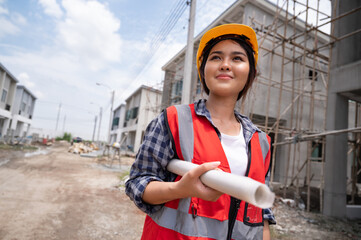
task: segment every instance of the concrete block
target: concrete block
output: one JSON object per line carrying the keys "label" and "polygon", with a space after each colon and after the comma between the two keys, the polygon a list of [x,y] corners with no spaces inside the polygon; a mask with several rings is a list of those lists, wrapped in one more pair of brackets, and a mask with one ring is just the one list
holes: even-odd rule
{"label": "concrete block", "polygon": [[347,218],[350,219],[361,219],[361,205],[348,205],[346,206]]}

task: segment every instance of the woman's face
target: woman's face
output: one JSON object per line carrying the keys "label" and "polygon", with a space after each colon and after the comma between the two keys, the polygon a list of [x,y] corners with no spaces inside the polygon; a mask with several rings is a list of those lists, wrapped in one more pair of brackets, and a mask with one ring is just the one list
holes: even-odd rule
{"label": "woman's face", "polygon": [[234,97],[237,99],[238,94],[242,91],[247,81],[250,69],[249,68],[249,61],[245,50],[236,42],[231,40],[225,40],[216,44],[211,50],[206,62],[204,70],[204,76],[206,84],[210,91],[209,95],[213,94],[222,97]]}

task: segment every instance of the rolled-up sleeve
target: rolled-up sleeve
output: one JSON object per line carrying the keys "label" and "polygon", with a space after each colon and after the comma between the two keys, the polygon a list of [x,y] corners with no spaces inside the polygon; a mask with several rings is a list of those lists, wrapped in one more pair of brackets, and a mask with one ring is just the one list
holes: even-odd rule
{"label": "rolled-up sleeve", "polygon": [[158,211],[163,205],[151,205],[144,202],[142,198],[144,191],[149,182],[154,181],[171,181],[175,174],[172,174],[166,170],[166,166],[173,157],[174,153],[168,131],[165,124],[164,112],[163,112],[149,124],[145,132],[143,141],[139,150],[136,156],[136,158],[130,170],[129,180],[125,184],[125,191],[126,193],[139,209],[148,214]]}

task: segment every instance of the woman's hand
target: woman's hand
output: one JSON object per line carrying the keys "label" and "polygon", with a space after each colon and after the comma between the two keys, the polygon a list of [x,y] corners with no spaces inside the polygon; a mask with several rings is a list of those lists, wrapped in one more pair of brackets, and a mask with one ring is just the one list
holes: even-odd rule
{"label": "woman's hand", "polygon": [[179,194],[180,198],[193,197],[197,197],[209,201],[216,201],[223,193],[206,186],[202,183],[200,179],[201,175],[210,170],[214,170],[219,166],[220,162],[207,162],[209,163],[204,163],[187,172],[174,186],[175,188],[174,190]]}
{"label": "woman's hand", "polygon": [[143,194],[142,198],[144,202],[155,205],[164,203],[172,200],[184,198],[189,197],[197,197],[209,201],[216,201],[223,193],[208,187],[203,184],[200,179],[200,176],[206,172],[215,169],[219,166],[220,162],[209,162],[200,165],[191,170],[184,175],[179,181],[175,182],[167,182],[153,181],[148,184]]}

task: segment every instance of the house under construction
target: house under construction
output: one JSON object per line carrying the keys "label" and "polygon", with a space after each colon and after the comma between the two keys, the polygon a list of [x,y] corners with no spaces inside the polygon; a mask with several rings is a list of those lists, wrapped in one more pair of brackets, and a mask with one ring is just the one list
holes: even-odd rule
{"label": "house under construction", "polygon": [[[305,195],[307,211],[311,209],[311,190],[318,189],[319,210],[327,215],[340,217],[361,218],[360,192],[361,180],[361,26],[361,1],[318,0],[316,6],[310,5],[308,0],[280,0],[277,5],[264,0],[238,0],[231,6],[202,32],[194,38],[194,51],[191,90],[192,101],[207,96],[202,93],[196,67],[195,55],[201,36],[209,29],[218,25],[228,23],[240,23],[252,26],[256,30],[259,46],[258,76],[250,94],[243,101],[238,103],[237,107],[240,112],[249,116],[256,125],[271,136],[272,144],[271,186],[281,185],[285,195],[287,189],[294,188],[294,199],[300,199],[301,194]],[[180,103],[183,81],[185,48],[163,66],[165,73],[161,108]],[[323,11],[320,6],[326,2],[331,5],[331,14]],[[326,25],[330,26],[329,32],[324,30]]]}

